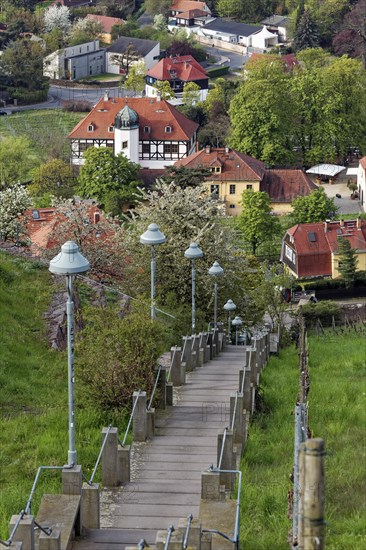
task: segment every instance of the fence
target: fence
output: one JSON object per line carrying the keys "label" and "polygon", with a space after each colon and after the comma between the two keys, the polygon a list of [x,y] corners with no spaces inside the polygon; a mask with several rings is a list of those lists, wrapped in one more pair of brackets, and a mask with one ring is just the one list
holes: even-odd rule
{"label": "fence", "polygon": [[307,334],[304,319],[300,316],[299,321],[300,326],[299,341],[299,390],[294,412],[294,453],[293,486],[292,498],[290,498],[289,507],[292,512],[292,532],[291,537],[293,550],[322,550],[324,545],[324,442],[321,438],[308,439],[309,432],[307,400],[310,387],[310,380],[308,358],[309,360]]}

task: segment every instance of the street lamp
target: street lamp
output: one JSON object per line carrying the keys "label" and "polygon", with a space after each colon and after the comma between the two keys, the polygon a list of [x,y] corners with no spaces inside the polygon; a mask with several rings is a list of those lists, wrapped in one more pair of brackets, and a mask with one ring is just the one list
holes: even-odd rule
{"label": "street lamp", "polygon": [[74,276],[78,274],[86,272],[89,268],[89,262],[78,250],[77,244],[72,241],[67,241],[61,248],[61,252],[50,261],[49,269],[53,274],[66,275],[67,297],[66,311],[67,315],[67,337],[68,359],[68,407],[69,429],[69,440],[68,465],[73,467],[77,462],[77,453],[75,447],[75,413],[74,409],[75,405],[74,394],[74,306],[72,292],[72,285]]}
{"label": "street lamp", "polygon": [[148,226],[147,231],[140,236],[140,243],[142,244],[151,246],[152,253],[151,266],[151,319],[154,320],[156,319],[155,288],[155,270],[156,266],[155,259],[155,245],[161,244],[166,241],[166,237],[161,233],[157,224],[153,223]]}
{"label": "street lamp", "polygon": [[230,298],[223,307],[227,312],[228,310],[228,338],[230,338],[231,332],[231,312],[236,310],[236,306],[235,304]]}
{"label": "street lamp", "polygon": [[184,254],[186,258],[192,260],[192,331],[196,330],[195,329],[195,279],[196,275],[195,266],[195,260],[204,256],[202,251],[195,242],[192,242],[189,247]]}
{"label": "street lamp", "polygon": [[238,327],[240,327],[241,326],[243,322],[239,316],[236,316],[233,320],[231,324],[235,326],[236,332],[235,344],[237,347],[238,343]]}
{"label": "street lamp", "polygon": [[210,275],[214,276],[214,326],[216,329],[217,325],[217,287],[218,287],[217,283],[217,279],[218,275],[222,275],[224,272],[223,268],[221,267],[217,261],[215,261],[211,268],[207,271]]}

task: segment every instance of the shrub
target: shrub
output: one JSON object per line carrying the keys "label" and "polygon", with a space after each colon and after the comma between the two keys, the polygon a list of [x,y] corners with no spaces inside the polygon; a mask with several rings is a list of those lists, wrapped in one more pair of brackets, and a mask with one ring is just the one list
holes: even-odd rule
{"label": "shrub", "polygon": [[102,308],[88,307],[84,316],[88,323],[78,339],[76,358],[80,396],[83,403],[91,402],[103,410],[115,411],[123,409],[129,409],[131,405],[133,392],[139,389],[145,391],[150,395],[154,382],[154,368],[164,348],[163,341],[163,329],[158,321],[152,322],[147,316],[146,310],[129,312],[121,318],[114,306]]}
{"label": "shrub", "polygon": [[210,79],[211,78],[215,78],[222,75],[228,74],[229,70],[229,67],[227,66],[221,66],[223,67],[212,68],[214,69],[209,69],[206,71]]}
{"label": "shrub", "polygon": [[310,302],[301,307],[301,313],[304,317],[307,325],[313,327],[318,319],[324,324],[331,324],[333,316],[336,320],[340,317],[341,310],[340,306],[336,302],[330,301],[321,301],[316,303]]}
{"label": "shrub", "polygon": [[80,101],[74,100],[68,100],[63,103],[63,105],[62,110],[68,112],[87,112],[91,111],[92,107],[92,106],[88,101],[78,100]]}
{"label": "shrub", "polygon": [[29,91],[25,89],[18,88],[13,90],[11,93],[12,98],[17,100],[19,104],[28,105],[43,102],[47,100],[48,96],[48,86],[47,89],[44,89]]}

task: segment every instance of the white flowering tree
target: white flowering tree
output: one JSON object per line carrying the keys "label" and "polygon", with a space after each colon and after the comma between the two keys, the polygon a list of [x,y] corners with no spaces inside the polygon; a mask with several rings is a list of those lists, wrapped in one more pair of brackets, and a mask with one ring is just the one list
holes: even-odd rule
{"label": "white flowering tree", "polygon": [[152,192],[143,192],[143,200],[131,213],[132,218],[123,237],[130,261],[126,274],[125,285],[133,296],[142,292],[149,294],[151,248],[139,244],[140,235],[145,232],[150,223],[156,223],[167,238],[165,243],[156,247],[157,291],[159,304],[163,306],[186,305],[189,313],[191,301],[191,262],[183,256],[191,242],[196,242],[204,253],[204,257],[196,261],[196,306],[207,319],[212,318],[214,279],[208,274],[208,270],[216,259],[224,269],[224,275],[218,279],[220,317],[227,318],[221,307],[230,298],[236,303],[240,314],[249,316],[246,287],[248,283],[248,273],[252,273],[253,269],[248,269],[248,262],[238,245],[236,234],[224,213],[222,205],[212,198],[204,186],[182,188],[175,185],[157,181]]}
{"label": "white flowering tree", "polygon": [[26,209],[30,207],[32,203],[30,196],[27,190],[19,184],[15,184],[0,193],[0,234],[2,240],[13,240],[17,239],[24,234],[25,230],[24,218],[22,215]]}
{"label": "white flowering tree", "polygon": [[45,10],[44,15],[44,28],[45,32],[49,33],[56,29],[58,29],[65,33],[68,33],[71,27],[70,15],[70,11],[68,7],[59,5],[53,5]]}

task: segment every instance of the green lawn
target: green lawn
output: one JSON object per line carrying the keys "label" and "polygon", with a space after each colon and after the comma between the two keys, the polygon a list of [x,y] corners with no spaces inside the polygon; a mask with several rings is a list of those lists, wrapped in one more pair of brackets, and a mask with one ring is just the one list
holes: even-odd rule
{"label": "green lawn", "polygon": [[[51,275],[45,268],[7,255],[0,251],[0,465],[0,538],[8,538],[7,525],[12,514],[16,514],[25,507],[39,465],[63,465],[67,462],[68,440],[67,366],[67,357],[65,352],[52,351],[47,340],[47,332],[43,316],[48,307],[54,286]],[[101,428],[114,420],[92,409],[80,409],[77,402],[77,383],[76,379],[76,443],[78,451],[78,462],[82,464],[84,472],[89,478],[99,452],[101,439]],[[41,477],[34,500],[36,510],[42,492],[60,492],[60,472],[44,472]]]}
{"label": "green lawn", "polygon": [[58,157],[68,162],[70,155],[70,145],[67,136],[77,123],[86,116],[86,113],[65,112],[60,109],[42,109],[38,110],[20,111],[9,116],[0,117],[0,140],[6,137],[27,137],[31,142],[35,156],[39,163],[45,162],[50,158]]}
{"label": "green lawn", "polygon": [[[324,437],[327,452],[325,473],[326,477],[326,548],[333,550],[363,550],[366,546],[365,496],[366,482],[366,458],[364,452],[366,412],[366,389],[365,366],[366,352],[365,337],[359,334],[339,335],[330,332],[326,337],[309,337],[311,387],[309,395],[309,425],[314,437]],[[243,548],[250,550],[288,550],[287,537],[292,525],[287,517],[287,493],[291,486],[289,479],[293,465],[293,412],[298,389],[297,351],[293,346],[281,352],[280,357],[272,357],[268,366],[263,373],[261,383],[262,411],[256,414],[250,427],[248,444],[242,462],[243,478],[241,522],[241,537]]]}

